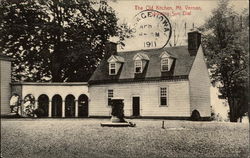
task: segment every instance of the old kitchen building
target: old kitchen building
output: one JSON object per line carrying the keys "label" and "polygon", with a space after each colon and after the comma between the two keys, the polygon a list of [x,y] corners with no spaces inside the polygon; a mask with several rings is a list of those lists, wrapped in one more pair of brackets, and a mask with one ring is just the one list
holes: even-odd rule
{"label": "old kitchen building", "polygon": [[188,46],[169,47],[161,49],[143,50],[123,52],[117,52],[116,45],[115,43],[110,43],[106,51],[109,55],[103,60],[101,62],[89,81],[89,96],[91,100],[89,106],[89,116],[110,116],[111,108],[109,105],[109,100],[113,97],[119,97],[124,98],[124,108],[125,116],[159,117],[180,118],[189,118],[194,111],[198,111],[201,117],[206,118],[210,117],[211,113],[210,105],[210,81],[207,67],[205,61],[202,47],[201,46],[201,34],[196,31],[188,33]]}

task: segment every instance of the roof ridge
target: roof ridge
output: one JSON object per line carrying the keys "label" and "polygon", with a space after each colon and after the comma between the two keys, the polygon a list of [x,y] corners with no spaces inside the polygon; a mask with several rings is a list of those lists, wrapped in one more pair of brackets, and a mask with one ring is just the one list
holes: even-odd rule
{"label": "roof ridge", "polygon": [[159,48],[145,49],[136,50],[122,51],[118,51],[118,53],[122,53],[133,52],[147,52],[156,50],[156,51],[160,50],[164,50],[168,49],[175,48],[187,47],[187,45],[183,45],[185,46],[179,46],[169,47]]}

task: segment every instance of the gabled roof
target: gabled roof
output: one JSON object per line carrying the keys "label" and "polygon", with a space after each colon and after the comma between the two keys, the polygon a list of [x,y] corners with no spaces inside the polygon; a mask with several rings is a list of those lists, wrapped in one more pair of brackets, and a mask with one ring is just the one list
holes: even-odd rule
{"label": "gabled roof", "polygon": [[177,58],[177,56],[170,53],[171,52],[164,51],[160,54],[160,58],[166,58],[164,57],[171,58]]}
{"label": "gabled roof", "polygon": [[111,55],[113,56],[109,57],[108,62],[121,62],[121,63],[125,62],[124,58],[120,56],[115,55]]}
{"label": "gabled roof", "polygon": [[133,58],[133,60],[138,60],[136,59],[145,60],[150,60],[148,56],[145,54],[140,52],[136,54]]}
{"label": "gabled roof", "polygon": [[[120,73],[114,77],[114,76],[109,75],[109,65],[107,60],[103,60],[97,68],[91,77],[89,81],[90,84],[97,83],[109,83],[127,81],[136,81],[134,70],[134,61],[133,59],[136,54],[142,53],[148,56],[149,60],[147,62],[147,66],[144,73],[139,79],[143,81],[150,80],[158,80],[170,78],[170,79],[177,78],[183,78],[181,77],[187,78],[191,69],[193,63],[196,56],[190,56],[187,46],[179,46],[177,47],[170,47],[161,49],[143,50],[123,52],[118,52],[118,56],[123,57],[125,61],[120,69]],[[169,52],[175,58],[170,71],[171,72],[163,74],[161,71],[161,59],[160,55],[165,51]]]}

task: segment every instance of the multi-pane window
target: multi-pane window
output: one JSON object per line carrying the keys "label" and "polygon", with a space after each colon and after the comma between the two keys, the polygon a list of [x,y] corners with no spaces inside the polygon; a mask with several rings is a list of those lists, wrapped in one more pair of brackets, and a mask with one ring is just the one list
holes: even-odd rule
{"label": "multi-pane window", "polygon": [[111,75],[115,75],[116,73],[116,64],[114,63],[110,63],[109,66],[109,74]]}
{"label": "multi-pane window", "polygon": [[110,89],[108,91],[108,103],[109,107],[111,104],[111,100],[113,97],[114,96],[113,91],[114,90]]}
{"label": "multi-pane window", "polygon": [[160,87],[160,105],[165,106],[167,105],[167,88],[166,87],[162,87],[161,89]]}
{"label": "multi-pane window", "polygon": [[164,71],[169,71],[168,62],[168,58],[163,58],[161,61],[161,70]]}
{"label": "multi-pane window", "polygon": [[141,73],[142,71],[142,61],[138,60],[136,60],[135,63],[135,73]]}

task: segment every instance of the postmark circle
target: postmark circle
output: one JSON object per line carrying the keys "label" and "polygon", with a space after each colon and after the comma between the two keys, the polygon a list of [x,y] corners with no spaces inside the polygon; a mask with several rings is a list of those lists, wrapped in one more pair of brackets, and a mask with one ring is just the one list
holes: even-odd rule
{"label": "postmark circle", "polygon": [[172,28],[168,18],[162,13],[156,10],[143,10],[134,16],[133,21],[134,34],[137,39],[137,44],[144,49],[163,48],[167,45],[171,37],[172,33]]}

